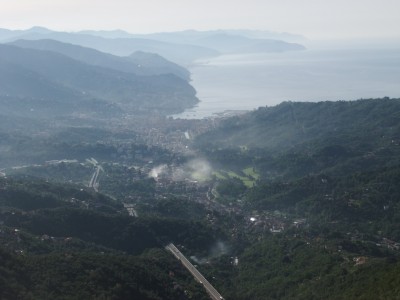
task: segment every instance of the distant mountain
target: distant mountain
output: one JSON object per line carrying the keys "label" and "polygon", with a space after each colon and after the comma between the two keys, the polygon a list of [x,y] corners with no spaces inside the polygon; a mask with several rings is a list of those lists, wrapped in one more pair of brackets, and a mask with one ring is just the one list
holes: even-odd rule
{"label": "distant mountain", "polygon": [[300,50],[306,49],[301,44],[293,43],[304,40],[301,37],[284,33],[273,33],[265,31],[239,30],[228,30],[200,31],[190,30],[177,32],[146,34],[131,34],[121,30],[107,31],[83,31],[75,33],[60,32],[56,32],[41,28],[31,28],[33,29],[22,31],[8,31],[0,32],[0,41],[7,42],[11,42],[20,39],[33,40],[46,39],[50,39],[96,49],[100,51],[122,56],[127,56],[137,51],[155,53],[176,63],[183,65],[189,65],[197,59],[233,53],[237,54],[244,53],[281,52],[287,51]]}
{"label": "distant mountain", "polygon": [[191,44],[195,40],[215,35],[226,34],[240,36],[255,39],[268,39],[279,40],[287,42],[301,42],[306,40],[306,38],[300,35],[283,32],[275,32],[263,30],[233,29],[227,29],[223,30],[218,30],[201,31],[193,30],[188,30],[173,32],[165,32],[145,34],[132,34],[122,30],[102,31],[89,30],[81,31],[78,33],[86,34],[108,38],[146,38],[175,43],[186,43]]}
{"label": "distant mountain", "polygon": [[131,38],[136,36],[138,36],[127,32],[123,30],[108,30],[110,31],[104,30],[83,30],[78,32],[79,34],[90,35],[106,38],[110,39],[121,38]]}
{"label": "distant mountain", "polygon": [[182,67],[167,60],[161,56],[155,53],[151,53],[140,51],[136,51],[125,59],[129,61],[135,65],[140,69],[145,69],[147,72],[155,74],[166,74],[171,73],[176,75],[188,81],[190,80],[190,72],[186,69]]}
{"label": "distant mountain", "polygon": [[15,36],[20,34],[21,33],[16,33],[16,31],[8,30],[9,29],[4,29],[0,28],[0,41],[9,39],[14,37]]}
{"label": "distant mountain", "polygon": [[194,44],[205,47],[211,47],[223,53],[253,53],[276,52],[281,52],[297,50],[305,50],[305,47],[299,44],[291,43],[283,42],[285,41],[266,39],[253,39],[237,35],[233,35],[224,33],[220,33],[201,38],[192,42]]}
{"label": "distant mountain", "polygon": [[[264,31],[240,30],[225,30],[205,31],[187,30],[187,31],[138,35],[132,34],[131,37],[136,38],[144,38],[162,41],[170,43],[189,44],[212,49],[224,54],[229,53],[246,53],[269,52],[278,52],[298,50],[305,50],[304,46],[294,43],[305,39],[300,36],[282,33],[275,33]],[[92,34],[105,37],[110,35],[106,32],[92,32]],[[119,34],[128,38],[129,34],[125,32]]]}
{"label": "distant mountain", "polygon": [[300,42],[300,43],[306,40],[306,38],[305,37],[301,35],[284,32],[277,32],[262,30],[254,30],[239,29],[235,30],[224,30],[222,31],[228,34],[244,36],[249,38],[260,39],[269,39],[278,40],[295,43],[296,42]]}
{"label": "distant mountain", "polygon": [[14,30],[4,29],[0,28],[0,42],[4,42],[5,40],[17,38],[22,35],[27,34],[44,34],[51,33],[52,31],[46,28],[37,26],[26,30]]}
{"label": "distant mountain", "polygon": [[104,67],[120,71],[131,73],[138,75],[143,75],[147,76],[151,75],[172,74],[176,75],[186,80],[190,80],[190,72],[178,65],[169,61],[158,55],[141,52],[139,54],[128,57],[122,57],[116,56],[93,49],[61,42],[54,40],[18,40],[11,43],[10,44],[25,48],[51,51],[59,53],[88,64],[101,67]]}
{"label": "distant mountain", "polygon": [[55,82],[49,78],[20,65],[7,62],[0,60],[0,100],[1,114],[15,117],[42,118],[48,119],[57,116],[78,113],[102,114],[105,113],[108,115],[115,113],[121,113],[121,109],[103,100],[97,99],[92,99],[77,91],[60,83]]}
{"label": "distant mountain", "polygon": [[269,52],[280,52],[298,50],[304,50],[305,46],[293,42],[304,41],[303,37],[286,33],[277,33],[266,31],[242,30],[221,30],[207,31],[185,30],[187,31],[158,33],[148,34],[130,34],[124,31],[84,31],[80,33],[89,34],[106,38],[142,38],[161,41],[170,43],[183,44],[189,44],[199,46],[216,50],[221,53],[246,53]]}
{"label": "distant mountain", "polygon": [[180,111],[193,105],[198,101],[195,95],[195,90],[184,80],[172,74],[152,76],[142,76],[86,64],[55,52],[36,50],[7,45],[0,45],[0,78],[4,79],[0,83],[0,97],[34,98],[43,101],[61,101],[65,103],[78,105],[75,110],[79,112],[80,106],[89,101],[93,107],[103,111],[104,107],[96,105],[101,102],[107,105],[118,106],[129,112],[157,110],[164,113],[170,113],[176,111]]}
{"label": "distant mountain", "polygon": [[156,53],[176,63],[183,65],[189,64],[196,59],[219,55],[216,50],[193,45],[181,44],[177,44],[142,38],[115,38],[111,39],[92,35],[84,34],[51,31],[51,32],[42,33],[32,30],[21,31],[7,32],[7,34],[0,35],[0,41],[5,42],[12,42],[19,39],[34,40],[50,39],[91,48],[104,52],[120,56],[127,56],[137,51]]}
{"label": "distant mountain", "polygon": [[53,31],[44,27],[39,26],[35,26],[31,28],[30,27],[29,32],[34,33],[43,34],[47,34],[52,32]]}

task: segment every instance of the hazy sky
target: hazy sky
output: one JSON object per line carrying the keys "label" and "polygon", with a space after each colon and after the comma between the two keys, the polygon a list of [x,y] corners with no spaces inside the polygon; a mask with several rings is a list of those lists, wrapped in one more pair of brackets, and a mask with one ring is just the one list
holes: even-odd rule
{"label": "hazy sky", "polygon": [[296,33],[312,38],[386,37],[400,37],[400,0],[246,0],[100,0],[0,0],[0,28],[23,29],[35,26],[43,26],[51,29],[73,31],[84,29],[122,29],[134,33],[142,33],[191,29],[205,30],[212,29],[233,29],[244,28]]}

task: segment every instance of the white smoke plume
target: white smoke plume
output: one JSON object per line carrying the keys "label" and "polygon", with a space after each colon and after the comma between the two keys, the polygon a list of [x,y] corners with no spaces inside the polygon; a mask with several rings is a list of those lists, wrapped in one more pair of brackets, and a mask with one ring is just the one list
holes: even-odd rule
{"label": "white smoke plume", "polygon": [[204,159],[197,158],[188,161],[182,166],[174,169],[172,173],[172,179],[175,181],[182,181],[186,179],[197,180],[201,181],[206,180],[211,176],[212,172],[212,168],[209,162]]}
{"label": "white smoke plume", "polygon": [[230,246],[225,243],[221,241],[219,241],[215,244],[213,245],[210,251],[210,256],[214,258],[219,257],[223,255],[229,254],[231,249],[230,250]]}
{"label": "white smoke plume", "polygon": [[221,257],[221,256],[229,254],[231,251],[231,247],[226,243],[222,241],[217,241],[210,249],[209,253],[207,257],[200,258],[196,256],[191,256],[190,259],[196,263],[196,264],[201,265],[206,263],[210,261],[210,259]]}
{"label": "white smoke plume", "polygon": [[201,265],[206,263],[207,261],[208,260],[204,258],[200,258],[200,259],[195,256],[190,256],[190,259],[196,263],[196,264]]}
{"label": "white smoke plume", "polygon": [[206,159],[197,158],[190,160],[181,166],[177,167],[170,167],[165,164],[160,165],[153,168],[149,173],[149,177],[156,179],[162,175],[166,176],[175,181],[183,181],[187,179],[202,181],[206,180],[210,178],[213,170],[210,164]]}
{"label": "white smoke plume", "polygon": [[186,164],[186,168],[187,168],[191,178],[194,179],[199,180],[203,180],[207,179],[211,176],[212,170],[212,168],[210,164],[207,160],[199,158],[190,161]]}
{"label": "white smoke plume", "polygon": [[166,172],[168,167],[164,164],[153,168],[149,173],[149,177],[151,177],[155,179],[159,178],[158,177]]}

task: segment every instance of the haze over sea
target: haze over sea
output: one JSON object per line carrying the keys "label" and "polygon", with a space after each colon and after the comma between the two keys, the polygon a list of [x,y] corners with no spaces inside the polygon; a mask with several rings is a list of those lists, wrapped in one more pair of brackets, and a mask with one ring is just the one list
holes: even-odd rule
{"label": "haze over sea", "polygon": [[273,106],[285,101],[357,100],[363,98],[400,97],[400,51],[396,49],[370,49],[366,50],[311,50],[281,53],[265,54],[227,55],[200,61],[191,67],[192,77],[192,84],[195,88],[201,101],[196,107],[176,116],[180,118],[200,118],[209,117],[228,110],[251,110],[263,106]]}

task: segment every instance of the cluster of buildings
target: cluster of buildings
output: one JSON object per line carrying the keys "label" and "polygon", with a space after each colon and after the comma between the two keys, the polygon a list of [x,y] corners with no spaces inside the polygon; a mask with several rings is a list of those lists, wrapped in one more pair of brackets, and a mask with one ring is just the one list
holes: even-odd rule
{"label": "cluster of buildings", "polygon": [[174,119],[171,117],[167,118],[160,116],[151,116],[142,118],[134,117],[125,119],[124,123],[119,126],[124,126],[119,130],[134,130],[137,135],[135,138],[137,141],[150,146],[157,146],[171,151],[175,153],[182,153],[186,152],[193,138],[214,128],[218,123],[220,119]]}

